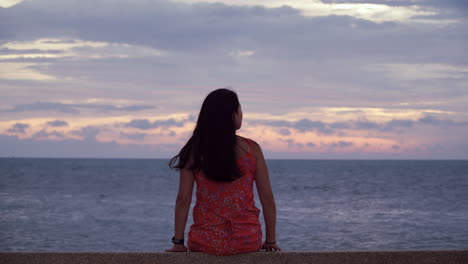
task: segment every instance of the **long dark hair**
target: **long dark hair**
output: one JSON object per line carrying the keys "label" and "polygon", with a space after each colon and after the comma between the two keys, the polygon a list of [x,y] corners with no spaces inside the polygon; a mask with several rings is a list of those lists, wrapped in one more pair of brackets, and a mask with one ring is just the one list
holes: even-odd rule
{"label": "long dark hair", "polygon": [[[220,88],[209,93],[203,102],[193,134],[180,152],[169,161],[169,167],[178,170],[187,166],[191,156],[194,161],[186,168],[196,171],[202,170],[209,179],[220,182],[230,182],[240,177],[241,173],[237,165],[235,148],[236,146],[236,128],[234,123],[233,114],[236,113],[240,104],[236,93],[230,89]],[[178,159],[177,165],[174,165]]]}

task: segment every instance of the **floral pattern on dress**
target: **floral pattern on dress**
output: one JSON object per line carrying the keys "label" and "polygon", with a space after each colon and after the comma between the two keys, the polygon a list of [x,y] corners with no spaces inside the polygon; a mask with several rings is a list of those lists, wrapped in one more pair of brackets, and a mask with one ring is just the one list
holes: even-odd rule
{"label": "floral pattern on dress", "polygon": [[261,248],[262,238],[261,224],[259,220],[260,209],[255,206],[253,187],[254,183],[254,176],[256,172],[256,162],[255,158],[251,153],[251,140],[247,139],[249,146],[249,151],[237,160],[240,169],[242,173],[241,177],[232,182],[216,182],[207,178],[202,171],[195,174],[195,181],[197,186],[196,195],[196,203],[193,209],[193,223],[190,227],[188,236],[187,245],[190,251],[204,252],[215,255],[230,255],[257,251]]}

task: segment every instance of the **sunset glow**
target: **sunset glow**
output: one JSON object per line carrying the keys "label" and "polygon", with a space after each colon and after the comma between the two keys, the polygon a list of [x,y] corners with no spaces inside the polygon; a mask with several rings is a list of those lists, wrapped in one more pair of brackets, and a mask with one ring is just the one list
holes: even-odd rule
{"label": "sunset glow", "polygon": [[106,1],[45,1],[0,1],[0,50],[0,156],[169,158],[176,154],[191,135],[203,100],[210,91],[227,86],[238,93],[244,114],[243,126],[237,133],[259,142],[267,158],[316,159],[340,158],[349,159],[367,158],[376,159],[468,159],[468,59],[466,55],[467,5],[456,2],[413,1],[411,5],[396,1],[267,1],[156,0],[151,6],[147,1],[118,0],[110,6]]}

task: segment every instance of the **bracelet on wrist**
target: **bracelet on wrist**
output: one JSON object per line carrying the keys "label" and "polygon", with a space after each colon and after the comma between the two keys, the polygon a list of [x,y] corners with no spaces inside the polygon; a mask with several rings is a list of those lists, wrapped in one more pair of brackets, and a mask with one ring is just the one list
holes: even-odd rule
{"label": "bracelet on wrist", "polygon": [[183,246],[184,242],[184,239],[175,239],[175,235],[173,238],[172,236],[171,242],[174,244],[182,244]]}

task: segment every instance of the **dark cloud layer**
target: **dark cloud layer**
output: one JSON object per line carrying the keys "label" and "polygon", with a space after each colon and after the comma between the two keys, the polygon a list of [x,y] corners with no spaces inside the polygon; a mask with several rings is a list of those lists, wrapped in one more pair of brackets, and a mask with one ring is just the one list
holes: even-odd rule
{"label": "dark cloud layer", "polygon": [[278,130],[278,133],[284,136],[287,136],[291,134],[290,130],[286,128],[282,128]]}
{"label": "dark cloud layer", "polygon": [[344,148],[349,147],[354,145],[354,143],[349,141],[337,141],[339,142],[335,142],[328,145],[333,148],[339,147],[340,148]]}
{"label": "dark cloud layer", "polygon": [[190,119],[186,119],[181,121],[178,121],[172,118],[171,119],[163,120],[157,120],[152,122],[147,119],[136,119],[132,120],[129,122],[124,124],[125,127],[129,127],[136,128],[144,130],[146,130],[163,127],[183,127],[187,121],[191,120]]}
{"label": "dark cloud layer", "polygon": [[102,131],[106,129],[102,128],[101,128],[94,126],[87,126],[80,129],[71,131],[71,135],[72,134],[82,137],[86,140],[96,140],[96,136]]}
{"label": "dark cloud layer", "polygon": [[47,126],[56,127],[64,127],[68,126],[68,123],[66,121],[60,120],[53,120],[55,121],[50,121],[46,123]]}
{"label": "dark cloud layer", "polygon": [[27,128],[31,127],[30,126],[29,124],[23,123],[16,123],[5,132],[12,133],[25,133]]}
{"label": "dark cloud layer", "polygon": [[[226,53],[229,48],[257,49],[255,56],[282,60],[308,58],[320,59],[350,57],[363,57],[377,59],[384,57],[405,60],[412,58],[427,60],[427,54],[432,54],[434,58],[448,58],[461,60],[458,55],[461,47],[443,48],[452,45],[456,39],[465,40],[466,36],[460,35],[456,25],[449,30],[435,28],[422,30],[400,26],[394,23],[376,24],[368,21],[347,16],[307,17],[300,15],[300,11],[286,6],[275,8],[236,6],[203,3],[192,6],[168,1],[155,1],[151,6],[145,2],[115,1],[110,8],[107,1],[80,1],[74,2],[49,0],[39,3],[27,1],[8,9],[0,10],[0,15],[6,22],[0,25],[0,39],[37,39],[47,33],[48,37],[62,36],[74,31],[81,39],[146,45],[166,50],[199,52],[215,54],[221,52]],[[350,24],[356,25],[358,29],[351,29]],[[461,25],[465,30],[467,25]]]}
{"label": "dark cloud layer", "polygon": [[[64,75],[61,69],[68,69],[70,75],[87,75],[102,81],[103,75],[110,76],[112,80],[126,81],[130,78],[157,82],[165,86],[193,84],[197,86],[215,83],[254,83],[260,87],[271,87],[273,94],[280,92],[278,87],[296,87],[298,97],[303,100],[309,95],[347,99],[354,101],[364,97],[378,104],[401,100],[403,92],[407,98],[455,97],[465,94],[468,76],[458,79],[446,78],[442,81],[402,81],[389,76],[385,70],[371,72],[367,69],[375,64],[396,63],[427,63],[456,65],[462,67],[468,64],[468,57],[459,55],[466,53],[468,22],[459,17],[461,22],[443,26],[422,25],[414,26],[395,22],[377,23],[348,16],[305,17],[296,9],[290,7],[272,8],[205,3],[193,5],[164,1],[154,1],[151,6],[145,1],[115,1],[110,7],[107,1],[66,1],[46,0],[41,2],[27,1],[8,9],[0,10],[0,15],[5,23],[0,23],[0,38],[2,42],[18,40],[32,40],[45,37],[71,37],[86,40],[136,44],[169,51],[171,55],[166,57],[110,60],[95,60],[91,63],[76,64],[72,61],[60,61],[49,67],[49,71],[57,71]],[[227,55],[234,50],[250,50],[254,51],[247,64]],[[63,111],[78,111],[79,108],[55,106]],[[282,105],[291,105],[287,101]],[[302,81],[310,78],[310,82]]]}
{"label": "dark cloud layer", "polygon": [[[340,129],[374,130],[384,132],[393,131],[400,128],[407,129],[411,128],[417,125],[431,125],[436,127],[447,128],[454,126],[468,126],[468,122],[456,122],[450,119],[440,119],[430,115],[427,115],[417,120],[403,119],[393,119],[384,123],[378,123],[364,119],[345,122],[338,122],[328,123],[320,121],[316,121],[307,119],[302,119],[298,121],[293,121],[277,120],[273,121],[265,120],[253,120],[249,121],[249,124],[254,125],[265,125],[275,127],[280,127],[283,129],[295,129],[301,132],[314,131],[323,134],[337,134]],[[288,134],[279,130],[280,134],[288,135]]]}
{"label": "dark cloud layer", "polygon": [[123,138],[125,138],[133,140],[143,140],[145,138],[146,134],[144,133],[130,133],[120,132],[120,136]]}
{"label": "dark cloud layer", "polygon": [[287,121],[252,121],[250,122],[254,124],[259,122],[260,123],[265,125],[283,127],[288,127],[296,129],[302,132],[311,131],[316,131],[325,134],[331,134],[334,132],[327,126],[329,125],[321,121],[315,121],[307,119],[301,119],[301,120],[293,122]]}
{"label": "dark cloud layer", "polygon": [[[288,146],[288,148],[302,148],[306,147],[309,148],[313,148],[317,146],[317,144],[310,142],[305,143],[305,144],[298,142],[291,138],[286,139],[278,138],[278,141],[286,142]],[[347,148],[353,146],[354,144],[353,142],[349,141],[340,140],[340,141],[328,143],[321,143],[320,146],[332,149],[341,148]]]}
{"label": "dark cloud layer", "polygon": [[57,137],[59,138],[63,138],[65,137],[64,133],[60,132],[53,130],[55,131],[48,131],[44,129],[41,130],[33,134],[31,138],[36,139],[47,139],[51,136]]}

